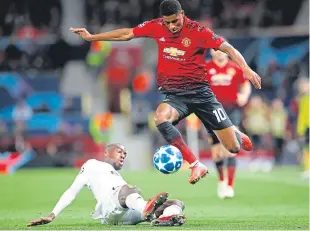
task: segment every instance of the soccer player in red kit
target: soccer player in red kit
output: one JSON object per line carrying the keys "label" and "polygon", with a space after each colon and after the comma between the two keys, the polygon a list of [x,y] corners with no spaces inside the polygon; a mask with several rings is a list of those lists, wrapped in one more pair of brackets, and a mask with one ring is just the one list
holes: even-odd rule
{"label": "soccer player in red kit", "polygon": [[246,135],[235,129],[230,120],[226,115],[222,106],[216,99],[210,88],[205,76],[205,53],[207,48],[212,48],[219,49],[229,54],[230,56],[242,69],[246,78],[250,80],[257,88],[261,88],[261,79],[247,64],[241,54],[233,47],[223,39],[204,26],[186,17],[178,0],[163,0],[160,5],[160,12],[163,18],[159,18],[145,22],[133,28],[125,28],[99,34],[92,35],[84,28],[70,28],[70,30],[88,41],[126,41],[134,38],[145,37],[151,38],[155,40],[158,46],[157,86],[160,92],[167,96],[158,107],[155,114],[155,122],[159,131],[168,143],[177,147],[182,153],[184,159],[190,164],[191,172],[189,181],[192,185],[208,173],[207,167],[200,163],[184,141],[180,133],[174,125],[192,113],[195,113],[203,123],[209,130],[213,130],[225,148],[234,153],[238,153],[241,148],[248,150],[252,148],[252,144],[250,140]]}
{"label": "soccer player in red kit", "polygon": [[[238,127],[241,122],[241,109],[248,101],[251,91],[251,86],[248,80],[244,76],[242,70],[234,62],[230,60],[227,54],[218,50],[211,49],[212,60],[206,62],[205,69],[206,67],[206,77],[215,96],[222,104],[228,116],[233,124]],[[220,143],[215,134],[211,131],[212,145],[211,150],[213,159],[215,162],[219,177],[219,181],[217,191],[218,197],[222,199],[234,197],[234,181],[236,164],[236,160],[235,156],[228,152]],[[224,158],[227,157],[226,161],[227,167],[227,183],[224,174]]]}

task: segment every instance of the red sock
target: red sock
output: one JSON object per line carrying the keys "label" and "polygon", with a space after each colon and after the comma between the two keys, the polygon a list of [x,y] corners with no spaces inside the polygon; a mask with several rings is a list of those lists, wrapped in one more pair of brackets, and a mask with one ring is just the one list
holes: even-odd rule
{"label": "red sock", "polygon": [[219,179],[220,181],[224,181],[224,161],[222,160],[215,162],[216,168],[218,172]]}
{"label": "red sock", "polygon": [[216,170],[218,170],[218,174],[219,178],[220,181],[224,181],[224,168],[222,167],[220,167]]}
{"label": "red sock", "polygon": [[232,166],[228,167],[228,186],[234,187],[233,186],[234,182],[235,170],[235,166]]}
{"label": "red sock", "polygon": [[176,137],[170,142],[170,145],[172,145],[176,147],[180,150],[182,154],[184,159],[190,164],[191,164],[197,161],[197,159],[195,155],[192,152],[188,146],[184,141],[181,135],[180,135]]}

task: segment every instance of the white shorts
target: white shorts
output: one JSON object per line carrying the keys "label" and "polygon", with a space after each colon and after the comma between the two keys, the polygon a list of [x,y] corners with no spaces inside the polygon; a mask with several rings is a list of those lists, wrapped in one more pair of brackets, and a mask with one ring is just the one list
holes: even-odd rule
{"label": "white shorts", "polygon": [[142,218],[141,220],[142,215],[141,213],[137,211],[132,209],[124,208],[119,204],[119,201],[118,196],[122,186],[118,186],[110,195],[110,198],[106,200],[100,204],[96,206],[96,209],[92,217],[96,219],[101,218],[101,223],[103,224],[116,225],[134,225],[139,223],[142,222]]}

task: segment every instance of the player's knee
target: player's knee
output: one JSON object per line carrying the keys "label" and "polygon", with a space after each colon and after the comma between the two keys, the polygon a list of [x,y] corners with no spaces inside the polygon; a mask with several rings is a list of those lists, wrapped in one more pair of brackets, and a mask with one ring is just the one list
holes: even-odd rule
{"label": "player's knee", "polygon": [[164,203],[166,207],[168,207],[174,205],[178,206],[179,207],[183,210],[184,210],[185,206],[183,202],[179,200],[175,199],[171,200],[168,200]]}
{"label": "player's knee", "polygon": [[183,202],[179,200],[172,200],[172,205],[176,205],[180,207],[182,210],[182,212],[185,208],[185,206]]}
{"label": "player's knee", "polygon": [[126,193],[127,196],[134,193],[141,194],[141,192],[139,188],[135,187],[136,186],[127,185],[127,189],[125,193]]}
{"label": "player's knee", "polygon": [[165,122],[170,121],[171,121],[172,113],[172,112],[169,108],[163,109],[158,108],[158,109],[155,114],[154,119],[155,120],[155,124],[158,125]]}
{"label": "player's knee", "polygon": [[236,153],[240,152],[241,146],[240,148],[240,144],[236,143],[232,143],[234,144],[225,145],[225,147],[228,151],[232,153]]}
{"label": "player's knee", "polygon": [[134,186],[128,185],[124,185],[119,192],[118,197],[119,202],[121,206],[125,208],[127,207],[126,204],[126,198],[130,195],[135,193],[140,194],[141,194],[141,193],[140,189]]}
{"label": "player's knee", "polygon": [[214,155],[216,154],[212,155],[212,157],[213,161],[218,162],[224,159],[223,158],[220,154]]}

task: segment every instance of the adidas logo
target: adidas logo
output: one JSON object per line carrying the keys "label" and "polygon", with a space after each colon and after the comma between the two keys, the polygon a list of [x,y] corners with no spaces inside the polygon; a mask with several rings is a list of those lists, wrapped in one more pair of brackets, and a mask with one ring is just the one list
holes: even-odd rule
{"label": "adidas logo", "polygon": [[164,42],[165,42],[165,38],[163,37],[162,37],[158,40]]}

